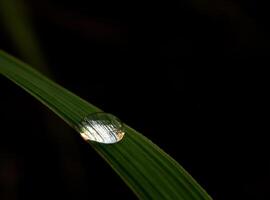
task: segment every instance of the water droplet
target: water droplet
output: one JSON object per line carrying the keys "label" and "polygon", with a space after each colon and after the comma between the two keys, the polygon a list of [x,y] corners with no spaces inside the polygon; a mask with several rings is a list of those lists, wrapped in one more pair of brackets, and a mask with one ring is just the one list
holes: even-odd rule
{"label": "water droplet", "polygon": [[123,125],[122,123],[118,118],[111,114],[101,112],[97,112],[89,115],[83,119],[80,125],[80,133],[83,138],[87,141],[88,140],[97,142],[102,143],[110,144],[118,142],[122,139],[125,133],[124,133],[123,129]]}

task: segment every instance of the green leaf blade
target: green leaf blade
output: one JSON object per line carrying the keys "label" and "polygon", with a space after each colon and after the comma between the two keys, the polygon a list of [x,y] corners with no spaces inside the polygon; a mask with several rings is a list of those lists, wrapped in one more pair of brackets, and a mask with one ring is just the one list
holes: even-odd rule
{"label": "green leaf blade", "polygon": [[[211,198],[199,184],[172,158],[157,146],[144,136],[128,126],[124,124],[124,128],[126,133],[122,141],[116,144],[110,145],[106,145],[97,143],[89,142],[90,144],[97,152],[117,173],[140,199],[169,199],[192,200],[210,200]],[[30,67],[5,53],[0,51],[0,73],[21,87],[40,101],[68,123],[72,127],[79,131],[79,124],[83,118],[90,114],[101,110],[72,93],[44,76]]]}

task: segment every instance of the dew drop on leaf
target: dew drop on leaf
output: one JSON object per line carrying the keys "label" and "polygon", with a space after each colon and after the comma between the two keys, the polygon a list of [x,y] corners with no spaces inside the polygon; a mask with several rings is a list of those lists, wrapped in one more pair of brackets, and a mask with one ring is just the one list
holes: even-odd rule
{"label": "dew drop on leaf", "polygon": [[113,115],[108,113],[98,112],[89,115],[83,119],[80,125],[79,130],[80,128],[80,133],[84,140],[88,141],[92,141],[100,143],[111,144],[118,142],[122,139],[124,135],[123,126],[122,122],[116,117]]}

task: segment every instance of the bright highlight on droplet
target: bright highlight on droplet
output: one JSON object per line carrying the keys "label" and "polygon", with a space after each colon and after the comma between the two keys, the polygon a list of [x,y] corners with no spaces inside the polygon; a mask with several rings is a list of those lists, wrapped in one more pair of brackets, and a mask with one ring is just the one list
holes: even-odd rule
{"label": "bright highlight on droplet", "polygon": [[113,115],[111,114],[100,112],[95,113],[91,114],[83,119],[80,125],[80,133],[83,138],[87,141],[88,140],[97,142],[101,143],[110,144],[118,142],[122,139],[125,133],[124,133],[123,129],[123,125],[119,119]]}

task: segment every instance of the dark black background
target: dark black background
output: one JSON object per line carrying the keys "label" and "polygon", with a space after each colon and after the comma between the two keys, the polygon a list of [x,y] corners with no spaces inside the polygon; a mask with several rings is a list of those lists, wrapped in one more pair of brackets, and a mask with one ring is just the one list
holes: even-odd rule
{"label": "dark black background", "polygon": [[[251,0],[247,1],[170,1],[158,2],[140,1],[132,2],[78,1],[70,3],[63,1],[25,1],[29,7],[35,29],[52,75],[57,82],[107,112],[111,112],[152,140],[174,158],[217,200],[236,199],[269,199],[269,141],[267,137],[269,131],[266,127],[268,116],[268,84],[267,61],[269,50],[269,31],[267,7],[263,2]],[[104,199],[108,196],[121,199],[135,199],[134,195],[121,180],[78,134],[32,97],[5,78],[0,77],[1,89],[0,176],[0,199]],[[20,57],[5,29],[1,25],[0,40],[2,49]]]}

